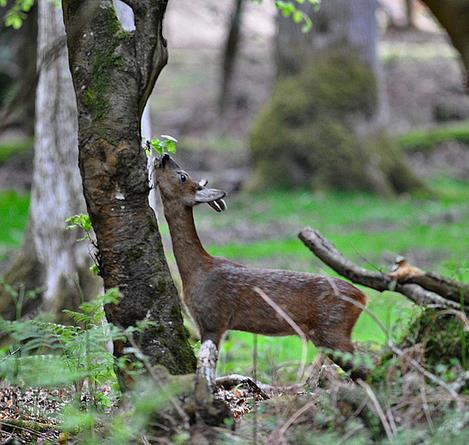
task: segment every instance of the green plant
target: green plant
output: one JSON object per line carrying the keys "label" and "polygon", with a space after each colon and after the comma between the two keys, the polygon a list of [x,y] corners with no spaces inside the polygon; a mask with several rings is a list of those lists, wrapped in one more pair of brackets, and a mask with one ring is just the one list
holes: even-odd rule
{"label": "green plant", "polygon": [[[0,359],[0,376],[17,385],[34,386],[56,386],[73,384],[77,395],[81,396],[85,387],[92,406],[108,405],[109,401],[98,391],[98,387],[106,382],[115,382],[114,366],[123,366],[123,361],[115,363],[112,353],[108,350],[107,345],[110,340],[119,340],[126,341],[128,337],[143,331],[143,325],[121,329],[109,323],[104,323],[104,305],[117,303],[120,295],[117,289],[111,289],[97,299],[83,303],[78,311],[65,311],[77,325],[71,326],[50,322],[42,317],[36,319],[11,321],[0,319],[0,330],[10,338],[11,342],[9,348],[3,351],[3,355]],[[133,371],[135,376],[141,373],[137,365]]]}
{"label": "green plant", "polygon": [[320,0],[298,0],[292,1],[276,0],[275,3],[276,8],[281,12],[284,17],[291,17],[293,21],[297,24],[303,23],[301,29],[303,33],[307,33],[312,29],[313,23],[311,19],[303,10],[299,8],[296,4],[300,4],[310,3],[316,11],[318,9],[320,4]]}
{"label": "green plant", "polygon": [[24,289],[24,286],[20,285],[16,289],[12,286],[5,282],[5,280],[0,276],[0,287],[6,294],[10,296],[15,307],[15,319],[18,320],[21,318],[24,305],[27,301],[37,298],[41,294],[43,290],[39,289],[30,290],[28,291]]}
{"label": "green plant", "polygon": [[177,139],[169,135],[161,135],[161,139],[156,138],[151,140],[152,141],[147,141],[145,149],[147,156],[151,155],[152,151],[156,152],[159,156],[166,152],[171,153],[176,153],[176,149]]}
{"label": "green plant", "polygon": [[[76,241],[81,241],[88,240],[93,247],[95,248],[95,252],[98,252],[97,247],[93,238],[93,228],[91,220],[89,215],[81,213],[70,217],[66,218],[65,222],[68,223],[67,229],[72,230],[77,228],[81,228],[84,232],[84,236]],[[99,259],[99,253],[90,253],[90,254],[93,259],[93,263],[90,267],[90,271],[95,275],[100,276]]]}
{"label": "green plant", "polygon": [[[21,28],[23,22],[26,18],[28,13],[34,4],[35,0],[16,0],[7,12],[5,18],[5,24],[7,27],[11,26],[12,28],[17,29]],[[7,7],[8,1],[6,0],[0,0],[0,7]]]}

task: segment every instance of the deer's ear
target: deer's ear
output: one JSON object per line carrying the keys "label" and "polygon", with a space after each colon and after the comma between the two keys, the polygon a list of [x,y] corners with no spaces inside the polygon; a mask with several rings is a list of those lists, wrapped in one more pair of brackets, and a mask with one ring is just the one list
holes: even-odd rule
{"label": "deer's ear", "polygon": [[168,153],[164,153],[160,158],[159,167],[165,169],[165,168],[174,169],[179,169],[181,168],[177,163]]}
{"label": "deer's ear", "polygon": [[170,158],[169,154],[165,153],[161,156],[160,161],[160,166],[161,168],[165,168],[166,165],[171,158]]}

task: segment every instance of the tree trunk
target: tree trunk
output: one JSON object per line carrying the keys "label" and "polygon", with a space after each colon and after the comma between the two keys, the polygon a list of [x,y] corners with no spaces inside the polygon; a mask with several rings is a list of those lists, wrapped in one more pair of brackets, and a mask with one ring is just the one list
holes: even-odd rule
{"label": "tree trunk", "polygon": [[411,29],[415,27],[415,0],[405,0],[405,9],[406,21],[405,26],[409,29]]}
{"label": "tree trunk", "polygon": [[[114,0],[114,4],[118,18],[124,30],[131,31],[135,31],[134,15],[131,7],[127,5],[120,0]],[[148,141],[152,139],[151,117],[149,104],[147,104],[144,110],[141,121],[141,134],[144,146],[145,141]],[[149,203],[156,215],[157,213],[157,195],[155,187],[151,187],[149,195]],[[153,170],[154,157],[152,153],[148,160],[148,173],[150,184],[153,183],[151,175]]]}
{"label": "tree trunk", "polygon": [[278,80],[271,102],[261,114],[252,132],[251,145],[257,169],[258,185],[302,186],[307,185],[324,188],[372,191],[385,195],[412,190],[420,185],[405,164],[402,156],[386,134],[384,127],[386,119],[386,100],[381,83],[381,70],[377,55],[377,29],[375,16],[376,0],[329,0],[321,3],[319,11],[315,12],[309,3],[305,2],[305,12],[312,16],[313,30],[304,34],[300,26],[291,19],[279,15],[276,42],[276,55]]}
{"label": "tree trunk", "polygon": [[244,0],[234,0],[234,5],[228,28],[228,32],[223,51],[221,77],[220,85],[219,110],[222,115],[225,112],[230,93],[232,81],[232,77],[239,49],[240,39],[241,21],[244,4]]}
{"label": "tree trunk", "polygon": [[[120,289],[122,297],[119,303],[105,308],[108,321],[125,328],[144,320],[152,322],[136,340],[153,364],[161,364],[174,373],[186,373],[195,371],[195,358],[188,342],[188,335],[183,326],[179,299],[167,265],[155,215],[148,203],[149,188],[145,153],[141,146],[140,123],[143,110],[157,78],[167,59],[166,42],[161,32],[167,0],[125,0],[126,4],[133,8],[136,30],[131,32],[124,30],[118,20],[111,0],[62,0],[70,64],[78,108],[79,162],[87,207],[97,239],[100,272],[106,289],[116,287]],[[127,344],[116,342],[114,352],[117,357],[122,355]]]}
{"label": "tree trunk", "polygon": [[[5,277],[6,282],[27,289],[43,289],[42,299],[27,302],[23,313],[38,307],[63,320],[62,308],[78,308],[82,297],[89,298],[95,297],[101,285],[88,269],[92,263],[87,243],[76,241],[83,235],[75,231],[66,230],[65,218],[84,211],[85,206],[77,163],[78,159],[77,138],[76,106],[68,64],[66,47],[62,46],[52,61],[42,68],[37,88],[36,101],[35,150],[33,180],[29,227],[22,250]],[[38,6],[38,66],[49,49],[57,45],[58,39],[65,37],[61,9],[48,0],[40,0]],[[8,292],[2,291],[0,302],[1,315],[11,318],[16,314]]]}
{"label": "tree trunk", "polygon": [[462,63],[465,69],[466,77],[466,87],[469,91],[469,0],[423,0],[423,3],[426,4],[438,21],[447,32],[453,45],[460,54]]}
{"label": "tree trunk", "polygon": [[[33,5],[26,17],[20,30],[0,26],[0,50],[2,54],[0,61],[0,131],[11,126],[18,126],[29,136],[33,136],[34,128],[36,69],[37,35],[37,5]],[[0,8],[0,23],[4,23],[12,2],[5,7]]]}

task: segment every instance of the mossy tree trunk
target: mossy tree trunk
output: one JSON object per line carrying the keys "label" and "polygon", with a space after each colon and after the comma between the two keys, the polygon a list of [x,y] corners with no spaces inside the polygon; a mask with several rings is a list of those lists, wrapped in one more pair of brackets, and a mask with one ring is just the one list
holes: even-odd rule
{"label": "mossy tree trunk", "polygon": [[469,0],[422,0],[428,7],[439,22],[447,32],[453,45],[460,54],[462,63],[465,69],[466,75],[466,87],[469,92]]}
{"label": "mossy tree trunk", "polygon": [[386,102],[381,82],[380,64],[377,55],[377,31],[374,0],[328,0],[321,3],[319,11],[313,11],[312,6],[305,2],[306,12],[311,15],[314,24],[312,32],[306,33],[290,18],[278,17],[278,31],[276,39],[276,56],[278,71],[278,81],[273,91],[272,100],[261,113],[252,131],[251,145],[257,170],[258,185],[278,185],[282,186],[312,185],[316,187],[377,192],[384,195],[409,191],[421,185],[408,168],[402,156],[385,132]]}
{"label": "mossy tree trunk", "polygon": [[[34,300],[26,300],[21,311],[23,315],[36,308],[51,314],[57,319],[63,320],[62,308],[77,309],[83,296],[89,298],[95,297],[101,286],[99,280],[90,273],[89,268],[92,263],[87,243],[76,242],[83,234],[66,229],[65,218],[85,211],[81,180],[77,166],[78,156],[76,107],[65,45],[62,45],[53,60],[42,69],[37,87],[36,100],[35,147],[34,168],[29,226],[22,249],[4,278],[9,285],[24,290],[42,289],[41,297]],[[61,8],[47,0],[38,0],[38,67],[47,51],[57,46],[58,39],[65,37]],[[0,289],[0,314],[8,319],[17,316],[11,295],[5,289]]]}
{"label": "mossy tree trunk", "polygon": [[[116,287],[120,289],[122,297],[119,303],[105,308],[108,321],[125,328],[136,325],[138,321],[147,320],[152,322],[137,339],[143,352],[155,363],[163,365],[173,373],[187,373],[195,370],[195,358],[188,342],[188,335],[183,326],[179,299],[166,262],[156,218],[148,203],[149,186],[146,165],[147,159],[141,144],[140,123],[142,114],[157,77],[167,61],[167,45],[162,33],[163,19],[167,4],[167,0],[124,0],[134,13],[135,31],[125,31],[116,16],[112,0],[62,0],[70,65],[78,108],[79,162],[87,208],[95,231],[100,258],[99,265],[106,289]],[[116,356],[123,354],[126,344],[116,341],[114,351]]]}

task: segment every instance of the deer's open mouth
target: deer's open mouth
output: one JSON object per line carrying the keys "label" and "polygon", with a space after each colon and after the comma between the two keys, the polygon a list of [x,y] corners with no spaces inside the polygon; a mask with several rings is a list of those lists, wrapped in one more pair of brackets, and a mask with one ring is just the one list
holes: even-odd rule
{"label": "deer's open mouth", "polygon": [[206,203],[216,211],[219,212],[223,211],[227,209],[227,206],[224,200],[220,198],[221,199],[219,199],[212,201]]}
{"label": "deer's open mouth", "polygon": [[222,199],[227,195],[221,190],[207,188],[199,184],[200,189],[196,192],[195,199],[195,203],[206,203],[212,207],[215,211],[220,212],[227,209],[226,202]]}

